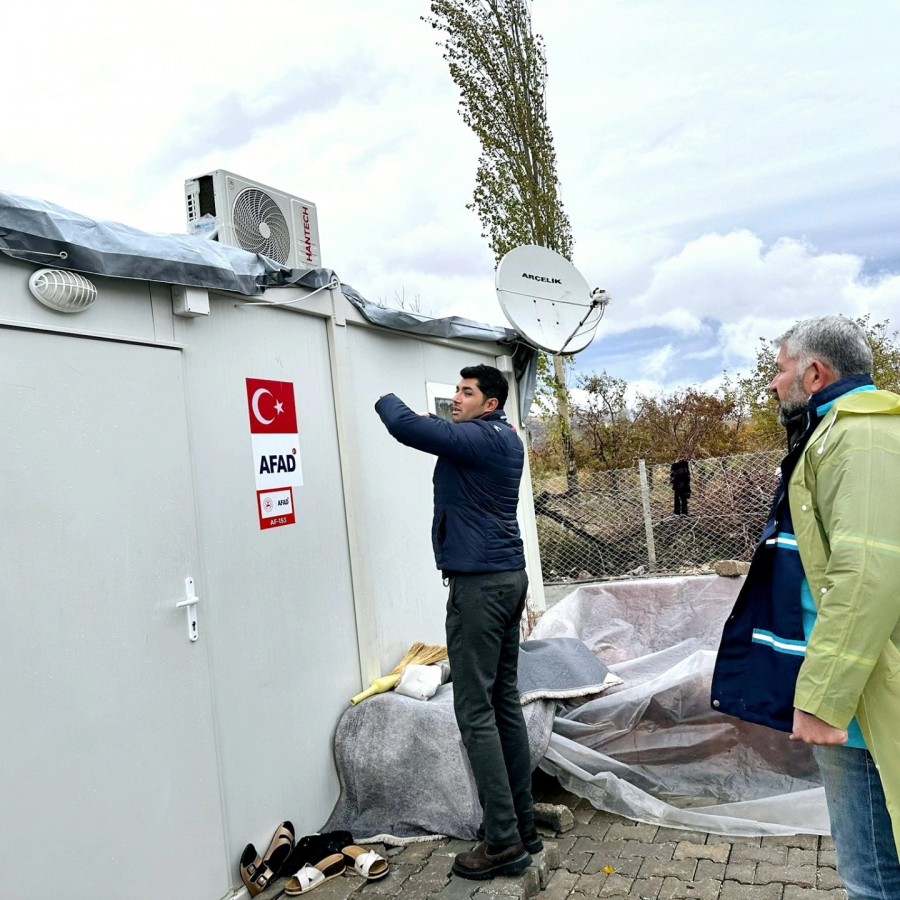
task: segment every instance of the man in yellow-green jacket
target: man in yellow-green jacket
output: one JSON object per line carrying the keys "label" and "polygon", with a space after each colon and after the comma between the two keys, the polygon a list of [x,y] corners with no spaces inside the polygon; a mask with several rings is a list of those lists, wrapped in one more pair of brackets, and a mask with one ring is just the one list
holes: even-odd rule
{"label": "man in yellow-green jacket", "polygon": [[770,387],[779,402],[782,422],[788,429],[790,450],[782,466],[782,480],[767,527],[734,610],[725,628],[713,680],[712,706],[742,718],[790,731],[790,739],[810,743],[822,774],[841,874],[851,900],[897,900],[900,896],[900,594],[900,396],[876,389],[871,379],[872,355],[863,328],[841,316],[802,321],[779,338],[778,372]]}

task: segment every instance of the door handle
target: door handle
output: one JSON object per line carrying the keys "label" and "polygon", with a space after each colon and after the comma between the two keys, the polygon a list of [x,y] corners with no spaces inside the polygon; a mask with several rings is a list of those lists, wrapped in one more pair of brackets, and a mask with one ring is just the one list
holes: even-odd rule
{"label": "door handle", "polygon": [[191,642],[196,642],[198,638],[197,605],[200,599],[194,592],[194,581],[192,577],[188,576],[185,580],[185,599],[176,602],[176,608],[185,608],[187,615],[187,619],[188,637]]}

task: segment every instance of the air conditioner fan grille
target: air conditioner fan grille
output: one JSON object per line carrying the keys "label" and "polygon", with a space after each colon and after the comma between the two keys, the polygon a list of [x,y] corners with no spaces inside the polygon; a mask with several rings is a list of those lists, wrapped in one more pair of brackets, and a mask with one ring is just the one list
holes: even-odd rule
{"label": "air conditioner fan grille", "polygon": [[257,188],[246,188],[239,193],[234,202],[232,214],[236,239],[240,247],[246,250],[264,255],[281,264],[286,264],[290,253],[291,241],[289,226],[279,206],[269,194]]}

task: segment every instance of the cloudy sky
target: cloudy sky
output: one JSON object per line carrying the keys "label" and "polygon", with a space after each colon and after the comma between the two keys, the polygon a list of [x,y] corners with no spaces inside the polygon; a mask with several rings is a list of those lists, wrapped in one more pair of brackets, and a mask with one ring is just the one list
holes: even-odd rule
{"label": "cloudy sky", "polygon": [[[603,286],[614,297],[593,344],[577,359],[580,370],[610,372],[651,391],[705,382],[752,367],[758,336],[773,337],[799,317],[822,313],[870,314],[900,327],[900,114],[896,37],[900,32],[900,3],[882,0],[853,5],[829,0],[755,0],[751,3],[660,0],[533,0],[533,28],[545,38],[549,69],[548,104],[565,204],[575,237],[575,262],[591,286]],[[8,76],[4,97],[6,138],[0,145],[0,190],[46,199],[94,218],[116,220],[151,232],[184,232],[184,180],[221,167],[317,203],[324,264],[372,301],[419,300],[428,313],[502,323],[493,285],[493,262],[475,214],[465,208],[472,192],[479,146],[457,114],[458,99],[432,30],[419,20],[429,9],[426,0],[261,0],[257,2],[158,0],[148,7],[50,1],[5,8],[2,47]]]}

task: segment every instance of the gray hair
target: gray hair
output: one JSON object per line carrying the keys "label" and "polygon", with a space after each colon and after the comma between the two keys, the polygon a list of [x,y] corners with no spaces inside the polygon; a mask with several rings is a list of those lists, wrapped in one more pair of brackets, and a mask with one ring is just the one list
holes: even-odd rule
{"label": "gray hair", "polygon": [[814,359],[827,365],[838,379],[851,375],[862,374],[871,375],[873,370],[873,355],[864,330],[859,324],[843,316],[826,316],[821,318],[802,320],[774,341],[776,347],[784,348],[789,358],[798,360],[800,368],[808,366]]}

